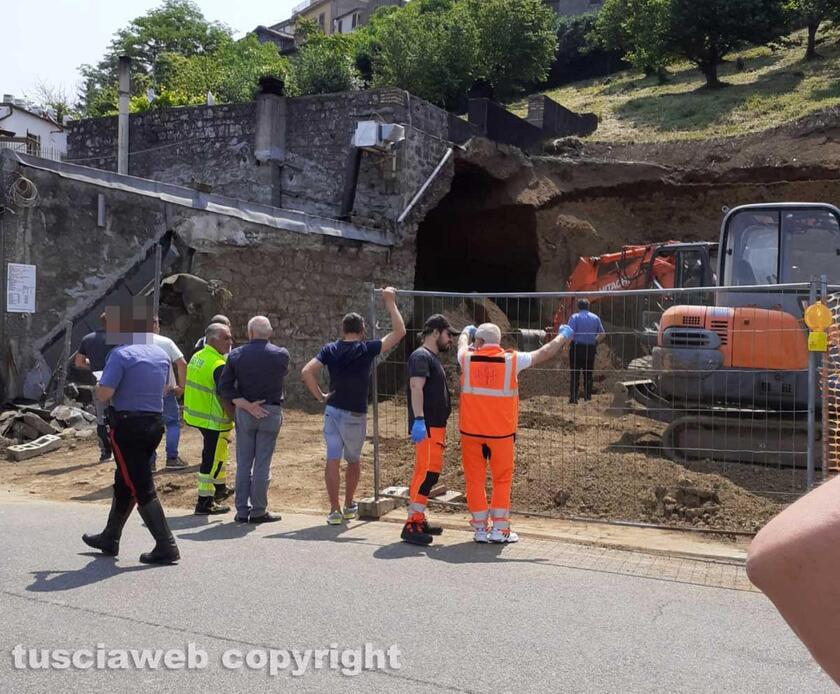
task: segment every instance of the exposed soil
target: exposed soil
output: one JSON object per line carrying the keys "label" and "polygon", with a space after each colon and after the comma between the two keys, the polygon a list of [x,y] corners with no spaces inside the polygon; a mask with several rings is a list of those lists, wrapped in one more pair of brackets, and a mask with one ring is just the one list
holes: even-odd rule
{"label": "exposed soil", "polygon": [[[613,519],[726,530],[755,531],[783,507],[783,502],[802,487],[802,471],[769,470],[743,464],[728,464],[703,461],[681,464],[662,458],[659,438],[663,425],[636,417],[610,418],[603,415],[612,397],[602,393],[574,407],[558,396],[539,395],[523,400],[512,501],[518,510],[556,515]],[[113,463],[100,464],[94,441],[70,442],[61,450],[21,463],[1,462],[0,472],[8,488],[54,498],[88,501],[108,499],[113,478]],[[270,498],[273,509],[324,510],[322,416],[289,410],[276,449]],[[404,399],[398,397],[380,404],[382,485],[407,485],[413,469],[413,450],[407,437]],[[158,473],[156,485],[166,504],[189,508],[195,501],[197,464],[184,471]],[[451,420],[447,440],[446,464],[443,479],[449,489],[464,491],[458,444],[457,411]],[[199,460],[201,441],[194,429],[183,427],[180,455],[193,464]],[[364,450],[363,473],[359,496],[369,495],[373,488],[371,439]],[[229,482],[233,485],[235,462],[230,463]]]}

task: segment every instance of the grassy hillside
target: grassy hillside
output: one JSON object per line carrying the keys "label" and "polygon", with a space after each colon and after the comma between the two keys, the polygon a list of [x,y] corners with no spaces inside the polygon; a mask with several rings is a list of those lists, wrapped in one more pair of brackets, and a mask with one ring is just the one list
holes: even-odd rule
{"label": "grassy hillside", "polygon": [[[646,142],[726,136],[758,131],[785,123],[817,110],[840,104],[840,33],[821,34],[822,44],[817,48],[824,58],[810,62],[804,62],[804,32],[791,36],[794,45],[780,49],[755,48],[731,55],[720,71],[720,79],[730,85],[720,90],[705,90],[703,76],[688,63],[671,66],[671,79],[664,85],[633,71],[618,73],[609,77],[581,82],[544,92],[571,110],[596,112],[601,120],[599,127],[590,140]],[[512,105],[512,109],[521,115],[526,111],[525,101]],[[737,58],[741,58],[742,70],[738,71]]]}

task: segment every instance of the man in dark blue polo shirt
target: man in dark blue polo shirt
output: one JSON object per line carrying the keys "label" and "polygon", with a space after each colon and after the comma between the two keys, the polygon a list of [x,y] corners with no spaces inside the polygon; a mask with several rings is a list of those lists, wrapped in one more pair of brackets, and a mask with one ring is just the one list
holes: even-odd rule
{"label": "man in dark blue polo shirt", "polygon": [[579,382],[580,373],[583,372],[584,400],[590,400],[592,395],[594,363],[598,344],[606,335],[600,318],[595,314],[589,311],[590,304],[588,300],[582,299],[577,302],[578,312],[572,315],[568,322],[569,327],[574,331],[574,337],[570,347],[569,357],[571,374],[570,383],[570,404],[577,404],[578,400]]}
{"label": "man in dark blue polo shirt", "polygon": [[[313,396],[326,405],[324,431],[327,449],[325,480],[331,508],[327,523],[336,525],[356,517],[358,512],[354,497],[360,477],[360,456],[366,433],[366,414],[371,370],[377,356],[394,348],[406,334],[404,322],[396,304],[396,290],[390,286],[381,293],[392,324],[392,331],[380,340],[365,340],[365,321],[358,313],[349,313],[342,319],[342,339],[323,346],[318,355],[307,363],[302,372],[303,381]],[[339,502],[340,478],[340,463],[343,456],[347,463],[345,479],[345,505],[343,513]],[[324,365],[328,369],[330,381],[329,393],[322,393],[317,378]]]}
{"label": "man in dark blue polo shirt", "polygon": [[[74,367],[80,370],[89,370],[98,378],[104,368],[107,357],[114,346],[107,344],[104,323],[105,315],[103,312],[100,316],[101,328],[84,336],[74,358]],[[105,422],[104,405],[95,398],[93,399],[97,420],[97,435],[100,447],[100,462],[106,462],[111,459],[112,452]]]}
{"label": "man in dark blue polo shirt", "polygon": [[111,509],[105,529],[98,535],[83,535],[83,542],[109,555],[116,557],[123,528],[135,505],[156,543],[153,550],[140,556],[140,562],[154,564],[170,564],[178,561],[180,555],[156,493],[152,473],[152,455],[160,442],[164,431],[162,419],[164,388],[169,379],[170,367],[169,357],[161,348],[153,344],[151,316],[145,306],[132,304],[106,307],[106,327],[108,341],[117,345],[108,356],[96,394],[100,402],[108,404],[107,414],[111,444],[117,465]]}
{"label": "man in dark blue polo shirt", "polygon": [[282,422],[282,410],[284,379],[287,373],[290,359],[289,352],[268,342],[274,332],[270,322],[265,316],[254,316],[248,323],[248,343],[231,351],[221,375],[217,390],[220,397],[233,403],[235,407],[236,450],[237,456],[235,491],[236,518],[238,522],[258,523],[280,521],[282,516],[268,511],[268,489],[271,477],[271,464],[277,438]]}

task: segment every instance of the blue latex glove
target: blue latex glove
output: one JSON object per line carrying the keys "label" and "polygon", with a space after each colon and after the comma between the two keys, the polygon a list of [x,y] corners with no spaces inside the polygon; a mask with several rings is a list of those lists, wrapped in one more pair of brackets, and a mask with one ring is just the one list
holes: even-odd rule
{"label": "blue latex glove", "polygon": [[568,325],[564,324],[558,329],[558,333],[563,336],[565,340],[569,340],[573,337],[574,333],[573,329]]}
{"label": "blue latex glove", "polygon": [[419,444],[428,437],[425,421],[422,419],[415,419],[411,428],[411,436],[413,444]]}
{"label": "blue latex glove", "polygon": [[476,326],[471,324],[465,327],[462,332],[467,334],[470,339],[474,339],[477,330]]}

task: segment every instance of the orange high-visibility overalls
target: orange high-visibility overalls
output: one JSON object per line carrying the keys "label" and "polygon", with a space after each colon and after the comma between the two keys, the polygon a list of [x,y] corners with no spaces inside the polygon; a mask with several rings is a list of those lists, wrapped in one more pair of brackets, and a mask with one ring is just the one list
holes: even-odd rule
{"label": "orange high-visibility overalls", "polygon": [[[472,516],[472,526],[479,528],[486,527],[489,514],[495,528],[504,529],[509,527],[511,487],[514,467],[514,442],[518,421],[519,406],[516,352],[505,351],[497,344],[465,353],[462,363],[460,406],[459,410],[462,453],[468,508]],[[486,467],[489,461],[492,480],[492,495],[489,513],[485,488]]]}

